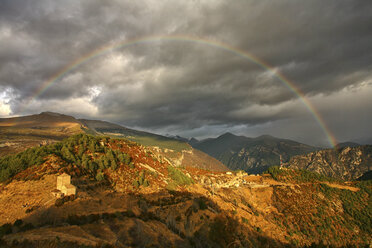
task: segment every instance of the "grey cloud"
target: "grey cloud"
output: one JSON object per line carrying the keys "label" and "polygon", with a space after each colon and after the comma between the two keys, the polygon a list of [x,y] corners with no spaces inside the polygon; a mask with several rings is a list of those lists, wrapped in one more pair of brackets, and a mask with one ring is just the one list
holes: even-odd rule
{"label": "grey cloud", "polygon": [[[368,1],[331,0],[326,3],[322,0],[297,2],[292,0],[264,1],[106,1],[91,0],[71,1],[29,1],[5,0],[0,2],[0,67],[0,87],[12,91],[10,104],[13,114],[27,114],[46,108],[51,102],[61,104],[54,107],[54,111],[72,111],[71,104],[85,99],[87,106],[81,113],[85,117],[103,118],[126,125],[162,132],[175,132],[203,137],[207,134],[213,135],[228,129],[249,135],[263,132],[297,138],[301,140],[316,143],[314,134],[323,135],[314,119],[307,124],[310,113],[298,100],[298,96],[276,77],[254,62],[222,49],[201,43],[186,41],[162,40],[125,46],[95,57],[72,69],[36,98],[33,106],[23,107],[28,104],[26,99],[38,92],[43,84],[66,66],[70,65],[77,59],[105,45],[153,35],[182,35],[220,41],[250,53],[265,61],[284,74],[308,97],[312,99],[336,95],[355,86],[371,77],[372,61],[372,4]],[[317,106],[320,112],[325,111],[327,120],[335,131],[344,128],[336,117],[337,110],[330,110],[322,106]],[[358,113],[369,111],[363,101],[346,114],[366,122]],[[309,133],[308,137],[301,137],[300,132]],[[99,89],[96,95],[92,96],[92,89]],[[295,128],[289,122],[299,123]],[[344,97],[336,100],[342,102]]]}

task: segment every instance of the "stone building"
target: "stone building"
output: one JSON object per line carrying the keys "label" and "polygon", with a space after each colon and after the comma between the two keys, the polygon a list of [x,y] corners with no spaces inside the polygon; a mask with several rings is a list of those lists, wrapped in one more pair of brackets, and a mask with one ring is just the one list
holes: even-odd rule
{"label": "stone building", "polygon": [[66,196],[71,195],[75,195],[76,193],[76,188],[75,186],[71,184],[71,176],[65,173],[63,173],[63,174],[57,177],[57,190],[58,190],[63,194]]}

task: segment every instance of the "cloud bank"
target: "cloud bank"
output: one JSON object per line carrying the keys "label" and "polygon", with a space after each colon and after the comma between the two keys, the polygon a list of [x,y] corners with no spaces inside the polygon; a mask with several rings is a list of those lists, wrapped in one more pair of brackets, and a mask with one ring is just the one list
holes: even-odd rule
{"label": "cloud bank", "polygon": [[229,130],[249,137],[265,133],[318,145],[328,145],[325,134],[310,112],[293,92],[271,72],[247,59],[215,46],[186,40],[157,40],[134,44],[111,50],[84,62],[61,77],[42,93],[38,94],[46,82],[63,68],[100,47],[154,35],[167,36],[178,35],[218,41],[252,54],[271,65],[291,80],[305,95],[321,115],[338,140],[355,140],[372,135],[368,125],[372,120],[372,98],[367,94],[372,92],[372,3],[365,1],[332,0],[326,4],[322,1],[256,1],[252,0],[230,1],[100,1],[96,0],[76,1],[32,1],[5,0],[0,2],[0,110],[1,116],[31,114],[49,110],[87,118],[99,118],[129,126],[161,133],[168,133],[199,137],[216,136]]}

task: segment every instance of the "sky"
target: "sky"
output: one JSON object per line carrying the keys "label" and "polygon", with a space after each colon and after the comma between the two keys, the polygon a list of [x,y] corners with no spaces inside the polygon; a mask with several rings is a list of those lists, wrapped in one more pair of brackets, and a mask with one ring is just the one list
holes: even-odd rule
{"label": "sky", "polygon": [[[36,0],[29,1],[1,0],[0,5],[0,117],[6,117],[35,114],[45,111],[59,112],[81,118],[100,119],[151,132],[200,138],[215,137],[227,132],[253,137],[265,134],[291,139],[317,146],[331,146],[327,136],[334,136],[337,142],[349,141],[372,142],[372,1],[331,0],[326,2],[322,0],[305,1],[289,0],[180,1],[172,0],[127,1],[75,0],[58,1]],[[279,78],[278,74],[285,76],[303,95],[299,96]],[[259,65],[258,60],[271,67]]]}

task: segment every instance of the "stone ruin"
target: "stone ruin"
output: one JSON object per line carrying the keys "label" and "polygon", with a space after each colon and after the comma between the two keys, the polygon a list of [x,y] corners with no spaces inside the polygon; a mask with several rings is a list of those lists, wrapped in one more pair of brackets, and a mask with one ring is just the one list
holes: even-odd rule
{"label": "stone ruin", "polygon": [[71,176],[65,173],[63,173],[63,174],[57,177],[57,189],[53,191],[53,194],[57,197],[73,195],[77,194],[76,193],[76,188],[75,186],[71,184]]}

